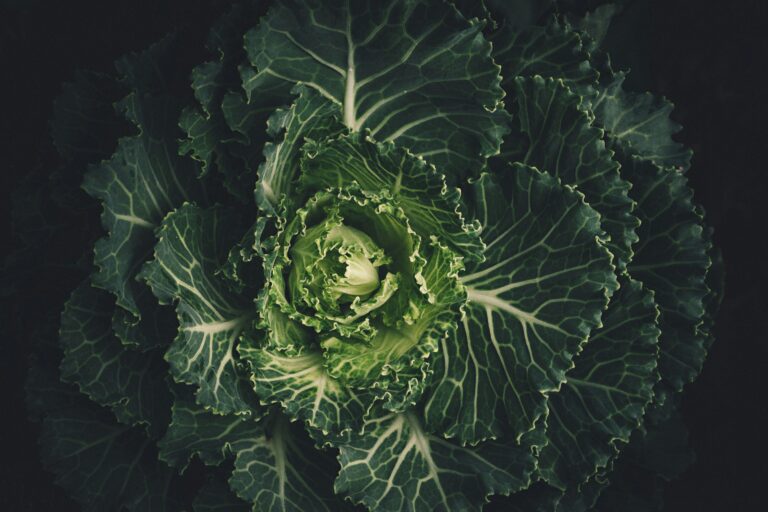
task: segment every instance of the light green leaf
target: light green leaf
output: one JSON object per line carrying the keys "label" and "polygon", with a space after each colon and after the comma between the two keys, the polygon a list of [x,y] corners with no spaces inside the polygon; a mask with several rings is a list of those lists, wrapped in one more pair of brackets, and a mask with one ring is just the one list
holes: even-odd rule
{"label": "light green leaf", "polygon": [[295,184],[298,179],[300,150],[306,139],[323,140],[339,133],[344,130],[337,107],[312,89],[299,85],[292,91],[298,95],[289,109],[277,109],[268,121],[268,134],[276,139],[282,132],[282,139],[278,142],[267,143],[264,148],[265,162],[259,167],[259,180],[256,185],[256,199],[258,206],[273,213],[283,197],[296,198]]}
{"label": "light green leaf", "polygon": [[317,144],[309,144],[305,149],[305,156],[302,162],[301,186],[307,191],[319,190],[329,187],[343,187],[355,182],[362,190],[376,194],[384,191],[396,199],[414,230],[425,239],[434,234],[444,243],[467,259],[482,259],[482,244],[477,223],[466,223],[462,214],[459,190],[446,185],[445,177],[423,160],[412,155],[409,151],[390,144],[376,143],[358,134],[351,134]]}
{"label": "light green leaf", "polygon": [[167,367],[157,351],[143,353],[126,349],[115,336],[111,327],[111,317],[114,306],[114,299],[108,292],[93,288],[87,280],[73,292],[65,307],[61,320],[60,341],[64,354],[60,367],[62,381],[77,385],[81,392],[98,404],[110,407],[120,422],[129,425],[145,425],[151,437],[159,437],[167,426],[171,396],[165,381]]}
{"label": "light green leaf", "polygon": [[559,389],[575,355],[592,330],[600,325],[601,314],[617,284],[611,255],[599,241],[600,215],[584,203],[582,194],[560,184],[557,179],[531,168],[517,164],[503,174],[500,183],[485,173],[473,186],[476,218],[482,222],[486,261],[470,264],[461,279],[466,288],[469,302],[455,336],[444,341],[435,361],[432,391],[424,408],[428,429],[471,443],[502,436],[517,438],[532,429],[546,411],[546,395]]}
{"label": "light green leaf", "polygon": [[382,407],[391,411],[400,412],[415,404],[422,395],[425,383],[431,372],[430,359],[443,341],[454,333],[460,315],[456,306],[465,302],[467,294],[457,278],[464,266],[449,249],[441,246],[433,239],[432,254],[424,270],[424,286],[430,299],[420,312],[417,321],[394,328],[382,328],[369,344],[344,342],[336,338],[328,338],[321,343],[328,371],[342,382],[361,388],[371,388],[376,395],[382,399]]}
{"label": "light green leaf", "polygon": [[364,433],[341,445],[339,457],[341,470],[335,484],[336,492],[347,494],[351,500],[378,512],[391,511],[474,510],[479,511],[490,494],[507,494],[521,490],[528,485],[536,463],[531,449],[535,435],[519,444],[512,441],[489,441],[476,447],[464,447],[427,432],[414,410],[405,413],[386,415],[369,422]]}
{"label": "light green leaf", "polygon": [[155,248],[154,260],[146,264],[139,277],[146,280],[162,304],[175,302],[179,323],[179,332],[165,356],[170,365],[170,373],[176,381],[198,386],[197,400],[200,405],[220,413],[251,414],[254,404],[246,376],[235,355],[235,348],[241,334],[251,326],[255,312],[249,300],[232,293],[214,273],[226,259],[227,252],[240,235],[242,222],[235,212],[217,207],[205,209],[187,203],[167,216],[158,232],[159,240]]}
{"label": "light green leaf", "polygon": [[685,383],[692,381],[698,374],[705,358],[709,335],[700,331],[706,311],[706,301],[710,291],[706,283],[706,276],[711,263],[708,253],[712,243],[702,224],[703,212],[693,203],[693,191],[688,187],[686,178],[679,172],[661,168],[650,162],[621,153],[622,172],[633,182],[632,196],[638,203],[637,214],[642,222],[638,232],[640,240],[635,247],[636,256],[628,268],[631,275],[653,290],[661,312],[659,324],[661,331],[659,346],[661,350],[659,368],[663,383],[676,391],[680,391]]}
{"label": "light green leaf", "polygon": [[657,368],[659,330],[656,323],[658,312],[651,292],[643,288],[639,282],[621,278],[620,289],[613,297],[603,319],[603,326],[592,333],[583,351],[574,358],[575,368],[567,374],[567,381],[558,393],[550,395],[547,432],[548,444],[542,449],[539,459],[539,472],[547,482],[563,491],[581,484],[601,468],[605,468],[618,451],[619,445],[628,443],[632,432],[640,426],[646,407],[653,397],[653,389],[659,378]]}
{"label": "light green leaf", "polygon": [[485,158],[497,152],[507,117],[499,103],[503,96],[497,67],[490,58],[491,46],[481,35],[482,25],[476,21],[467,22],[454,8],[437,1],[395,0],[384,8],[372,0],[330,4],[312,0],[285,0],[277,3],[257,28],[246,34],[246,49],[254,70],[244,75],[244,88],[251,95],[258,94],[261,80],[271,76],[292,83],[300,82],[320,93],[341,111],[344,124],[353,131],[370,130],[371,135],[381,141],[395,141],[427,159],[452,177],[471,175],[481,167]]}
{"label": "light green leaf", "polygon": [[690,166],[692,151],[671,138],[683,128],[669,117],[673,109],[672,103],[661,97],[656,97],[649,93],[635,93],[624,90],[623,83],[627,74],[619,72],[612,76],[611,81],[601,86],[592,107],[597,123],[604,128],[610,137],[623,145],[630,154],[663,167],[675,167],[686,171]]}
{"label": "light green leaf", "polygon": [[332,479],[339,469],[331,454],[318,451],[300,424],[290,423],[286,416],[278,413],[269,418],[269,423],[265,428],[265,435],[243,438],[231,445],[236,455],[234,471],[229,481],[230,486],[239,497],[254,504],[253,510],[292,512],[309,512],[318,511],[337,512],[347,510],[348,505],[333,495]]}
{"label": "light green leaf", "polygon": [[618,164],[612,157],[612,152],[605,148],[602,130],[592,126],[590,114],[582,108],[582,98],[568,89],[561,80],[547,79],[537,76],[532,78],[517,78],[512,86],[514,100],[512,108],[514,116],[511,132],[506,138],[499,158],[499,162],[518,161],[548,172],[569,185],[573,185],[584,194],[586,200],[601,216],[601,224],[609,237],[608,247],[616,257],[615,263],[619,269],[623,269],[632,257],[631,245],[637,241],[636,229],[639,223],[637,217],[632,212],[634,205],[628,194],[631,184],[620,177]]}

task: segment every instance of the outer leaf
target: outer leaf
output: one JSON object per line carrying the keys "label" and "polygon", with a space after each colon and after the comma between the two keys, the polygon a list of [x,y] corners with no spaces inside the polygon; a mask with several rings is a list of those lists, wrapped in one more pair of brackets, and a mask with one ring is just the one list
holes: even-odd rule
{"label": "outer leaf", "polygon": [[171,309],[158,307],[157,300],[147,286],[137,287],[137,292],[134,296],[138,309],[142,313],[142,317],[138,318],[122,307],[113,307],[112,318],[112,328],[115,334],[126,347],[130,349],[146,351],[160,347],[167,348],[174,336],[178,327],[175,315]]}
{"label": "outer leaf", "polygon": [[180,153],[189,155],[201,162],[204,173],[213,167],[223,175],[224,184],[233,195],[243,201],[248,200],[254,181],[255,162],[260,161],[260,154],[265,137],[266,119],[270,112],[288,100],[290,89],[280,81],[277,90],[260,90],[255,102],[246,102],[240,89],[241,82],[237,66],[245,56],[242,44],[242,34],[249,28],[256,24],[263,9],[263,2],[237,4],[212,27],[207,45],[210,51],[217,54],[218,60],[207,62],[195,67],[192,74],[192,86],[199,105],[184,108],[179,124],[188,136],[180,143]]}
{"label": "outer leaf", "polygon": [[239,499],[230,489],[225,479],[216,475],[209,478],[200,490],[193,503],[193,508],[194,512],[248,512],[252,510],[251,506],[244,501]]}
{"label": "outer leaf", "polygon": [[112,159],[90,169],[86,175],[83,187],[91,195],[103,202],[102,224],[109,234],[96,243],[95,260],[98,270],[93,277],[94,285],[112,292],[116,295],[118,305],[125,308],[136,316],[140,315],[137,296],[141,291],[142,284],[133,279],[139,267],[150,256],[154,239],[154,229],[169,211],[184,201],[200,197],[201,191],[195,176],[197,172],[191,162],[174,157],[175,151],[177,107],[168,98],[143,97],[133,94],[121,102],[126,114],[141,130],[139,135],[121,140]]}
{"label": "outer leaf", "polygon": [[[56,474],[56,482],[67,490],[82,506],[85,512],[100,512],[106,510],[127,510],[133,512],[153,511],[168,512],[183,510],[178,499],[178,479],[174,471],[158,460],[152,443],[141,430],[116,423],[108,412],[85,399],[72,388],[63,385],[42,369],[38,369],[27,385],[31,401],[42,406],[46,412],[41,429],[41,453],[45,466]],[[42,378],[38,383],[34,378]]]}
{"label": "outer leaf", "polygon": [[663,510],[663,491],[665,483],[677,477],[694,462],[694,454],[688,445],[688,434],[678,412],[674,411],[667,419],[643,432],[639,431],[635,432],[630,443],[623,451],[616,463],[613,471],[608,475],[609,485],[605,488],[593,510],[598,511],[614,511],[619,509],[631,512],[648,512]]}
{"label": "outer leaf", "polygon": [[604,4],[597,7],[592,11],[585,13],[583,17],[569,16],[569,19],[577,29],[585,33],[589,36],[591,49],[600,47],[607,34],[611,24],[612,18],[621,11],[623,6],[619,4]]}
{"label": "outer leaf", "polygon": [[[193,454],[198,455],[206,465],[219,465],[230,454],[235,455],[234,470],[230,479],[230,488],[242,499],[253,503],[253,510],[310,511],[317,510],[339,510],[340,505],[331,494],[333,476],[337,470],[332,458],[317,451],[299,424],[289,424],[288,418],[275,411],[265,422],[233,415],[224,416],[201,410],[187,389],[175,388],[176,398],[173,408],[173,420],[166,435],[159,443],[160,459],[184,470]],[[223,483],[211,482],[198,496],[195,506],[205,510],[214,510],[226,503],[231,503],[236,509],[240,501],[230,494]],[[218,496],[223,502],[212,501]]]}
{"label": "outer leaf", "polygon": [[584,203],[582,194],[561,185],[555,178],[525,166],[513,165],[500,184],[485,174],[473,185],[476,215],[483,225],[483,238],[487,246],[485,262],[469,265],[462,280],[467,290],[469,302],[456,336],[444,342],[435,364],[433,390],[424,410],[428,429],[471,443],[504,435],[518,439],[533,427],[546,411],[546,395],[559,388],[572,364],[572,359],[593,328],[599,327],[601,314],[617,284],[610,254],[597,239],[600,230],[598,214]]}
{"label": "outer leaf", "polygon": [[228,128],[220,111],[221,98],[226,90],[227,86],[237,86],[227,82],[224,64],[218,60],[201,64],[195,67],[192,72],[192,86],[196,98],[200,103],[200,107],[186,107],[182,112],[179,122],[180,128],[187,134],[187,138],[181,141],[179,145],[179,153],[183,155],[189,155],[196,160],[200,161],[203,172],[207,172],[214,164],[222,170],[227,166],[222,164],[220,156],[218,163],[216,153],[221,142],[227,135]]}
{"label": "outer leaf", "polygon": [[512,441],[501,442],[491,441],[476,447],[462,447],[425,431],[415,412],[388,415],[371,421],[363,435],[353,437],[349,443],[341,445],[339,458],[341,469],[335,485],[336,491],[347,494],[354,501],[376,511],[480,510],[488,495],[497,493],[506,494],[518,491],[528,485],[535,466],[531,443],[534,437],[520,445]]}
{"label": "outer leaf", "polygon": [[359,428],[369,405],[373,399],[370,392],[356,390],[343,386],[330,375],[324,365],[324,358],[320,352],[307,352],[297,355],[284,354],[276,350],[261,348],[247,341],[239,346],[240,357],[250,363],[254,389],[264,403],[280,403],[287,414],[293,418],[304,420],[309,425],[326,433]]}
{"label": "outer leaf", "polygon": [[83,184],[85,191],[103,203],[102,224],[108,234],[96,243],[94,260],[98,268],[93,277],[94,285],[114,293],[118,304],[136,317],[153,315],[155,310],[141,311],[138,297],[144,285],[134,279],[141,265],[150,255],[154,239],[154,229],[168,212],[186,200],[195,200],[205,196],[197,177],[198,171],[193,161],[177,157],[176,141],[180,134],[176,123],[182,106],[169,87],[175,78],[173,71],[181,68],[173,38],[167,38],[141,53],[127,55],[117,62],[116,66],[126,85],[134,91],[119,103],[118,107],[128,121],[136,127],[137,133],[133,136],[121,139],[111,159],[89,169]]}
{"label": "outer leaf", "polygon": [[507,92],[511,94],[517,77],[540,75],[544,77],[560,79],[571,89],[579,92],[584,96],[590,96],[595,91],[591,88],[597,83],[598,73],[590,64],[590,56],[579,34],[555,20],[546,27],[532,25],[521,29],[515,26],[515,20],[511,19],[489,37],[493,47],[493,59],[502,66],[502,84]]}
{"label": "outer leaf", "polygon": [[68,160],[81,160],[90,161],[108,157],[114,149],[114,141],[121,134],[126,124],[115,114],[113,103],[125,93],[114,78],[97,73],[77,72],[73,82],[63,84],[61,95],[55,100],[51,132],[54,144],[62,157]]}
{"label": "outer leaf", "polygon": [[476,17],[482,19],[487,19],[493,28],[498,24],[508,25],[516,29],[524,28],[534,24],[550,11],[555,0],[450,0],[467,18]]}
{"label": "outer leaf", "polygon": [[686,171],[690,166],[692,151],[681,144],[673,140],[672,136],[681,130],[681,126],[669,118],[673,106],[667,99],[655,97],[650,93],[634,93],[623,90],[623,84],[626,74],[618,73],[613,76],[612,81],[599,89],[599,93],[592,106],[598,123],[605,128],[610,137],[624,145],[631,154],[664,167],[676,167]]}
{"label": "outer leaf", "polygon": [[639,223],[637,217],[633,215],[633,201],[627,196],[631,185],[620,177],[618,164],[612,157],[612,152],[606,149],[601,130],[592,126],[590,116],[581,106],[582,98],[569,90],[562,81],[537,77],[516,79],[512,88],[514,92],[514,112],[517,122],[512,122],[512,130],[505,140],[500,158],[506,161],[518,161],[546,171],[561,179],[564,183],[575,186],[585,195],[585,199],[601,216],[601,225],[610,237],[608,247],[616,257],[615,263],[621,270],[632,259],[631,245],[638,240],[635,231]]}
{"label": "outer leaf", "polygon": [[178,386],[173,388],[174,396],[171,422],[163,438],[158,442],[159,458],[170,465],[183,471],[188,465],[193,455],[197,455],[205,464],[214,466],[222,463],[231,450],[231,444],[243,438],[261,435],[262,429],[253,418],[233,415],[220,415],[204,410],[196,403],[192,392],[186,387]]}
{"label": "outer leaf", "polygon": [[518,493],[513,494],[507,499],[499,500],[509,512],[557,512],[559,504],[562,498],[562,493],[550,486],[538,480],[526,489]]}
{"label": "outer leaf", "polygon": [[111,329],[111,315],[115,302],[109,293],[93,288],[87,280],[75,290],[66,305],[61,320],[61,343],[64,353],[61,365],[61,377],[63,381],[76,384],[81,391],[98,404],[110,407],[120,422],[129,425],[144,424],[153,437],[158,437],[166,427],[171,396],[165,381],[167,369],[158,352],[142,353],[127,350],[115,336]]}
{"label": "outer leaf", "polygon": [[[714,326],[716,317],[722,301],[725,287],[725,269],[721,251],[717,248],[712,246],[709,253],[709,257],[712,263],[708,270],[705,282],[709,290],[709,294],[705,298],[705,315],[699,329],[701,333],[707,336],[706,348],[708,351],[714,340]],[[711,241],[711,232],[708,238]]]}
{"label": "outer leaf", "polygon": [[658,379],[657,366],[658,351],[657,342],[660,332],[656,324],[658,310],[649,291],[644,289],[640,283],[623,278],[619,292],[615,294],[603,319],[603,326],[592,333],[585,348],[574,360],[575,367],[567,376],[567,381],[558,393],[551,395],[549,400],[548,443],[542,450],[539,459],[540,473],[546,481],[562,490],[581,484],[600,468],[604,468],[618,451],[618,443],[628,443],[631,434],[640,424],[647,405],[653,397],[653,389]]}
{"label": "outer leaf", "polygon": [[291,193],[295,194],[295,184],[298,179],[299,169],[300,150],[306,139],[323,140],[339,133],[344,129],[337,107],[330,103],[317,92],[304,86],[296,86],[293,91],[299,94],[295,101],[289,109],[278,109],[268,120],[268,133],[274,138],[283,131],[282,140],[276,143],[267,143],[264,150],[266,160],[259,169],[259,180],[256,185],[256,201],[260,207],[270,212],[274,212],[283,196],[291,197]]}
{"label": "outer leaf", "polygon": [[341,186],[355,182],[365,191],[373,193],[387,192],[397,199],[414,230],[425,238],[434,235],[467,259],[482,259],[482,247],[477,222],[466,223],[461,212],[460,193],[458,189],[447,186],[444,176],[423,160],[413,156],[409,151],[390,144],[375,143],[357,134],[352,134],[309,146],[306,150],[302,165],[301,183],[304,189],[315,190]]}
{"label": "outer leaf", "polygon": [[341,109],[345,126],[354,131],[369,129],[376,140],[397,142],[429,160],[449,175],[462,176],[480,168],[485,158],[497,152],[506,117],[499,105],[503,94],[499,85],[498,67],[490,59],[491,46],[482,36],[480,22],[466,22],[453,8],[436,1],[396,0],[384,7],[372,0],[328,4],[314,0],[285,0],[278,3],[260,25],[246,35],[246,46],[250,60],[256,70],[244,75],[244,88],[251,94],[258,91],[256,84],[265,76],[277,77],[289,82],[301,82],[321,93]]}
{"label": "outer leaf", "polygon": [[247,380],[235,357],[235,345],[242,332],[249,327],[255,313],[246,299],[231,293],[224,283],[215,277],[215,272],[226,258],[227,251],[240,235],[238,226],[241,222],[236,214],[218,207],[203,209],[190,204],[186,204],[165,218],[159,232],[159,240],[155,248],[154,260],[145,265],[140,277],[146,280],[159,300],[165,304],[176,301],[180,328],[178,335],[165,356],[170,365],[171,374],[177,381],[198,386],[197,399],[199,404],[223,414],[232,413],[251,414],[253,403]]}
{"label": "outer leaf", "polygon": [[621,160],[623,173],[633,182],[632,196],[638,201],[637,215],[642,219],[638,233],[641,241],[635,246],[636,257],[628,268],[631,275],[640,280],[653,291],[661,312],[660,321],[661,336],[659,344],[661,352],[659,368],[663,383],[679,392],[685,383],[692,381],[700,372],[706,353],[707,336],[700,329],[705,312],[705,300],[709,293],[705,278],[711,263],[708,253],[711,243],[702,226],[703,213],[692,202],[693,194],[685,178],[681,173],[663,169],[649,162],[624,155]]}
{"label": "outer leaf", "polygon": [[229,481],[231,487],[241,499],[255,503],[253,510],[277,510],[287,512],[304,512],[321,511],[334,512],[346,510],[346,505],[332,494],[332,479],[338,470],[337,464],[328,454],[318,451],[300,425],[290,423],[287,417],[277,413],[268,425],[266,435],[243,438],[231,446],[236,454],[235,469]]}

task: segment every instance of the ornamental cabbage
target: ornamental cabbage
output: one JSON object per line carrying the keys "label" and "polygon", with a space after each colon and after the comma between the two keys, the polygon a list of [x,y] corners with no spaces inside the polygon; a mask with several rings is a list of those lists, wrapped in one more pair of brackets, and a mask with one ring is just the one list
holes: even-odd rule
{"label": "ornamental cabbage", "polygon": [[248,3],[235,6],[213,25],[207,42],[208,60],[188,68],[190,37],[177,33],[116,62],[116,77],[82,72],[55,104],[54,139],[64,159],[81,165],[82,189],[101,205],[102,234],[88,254],[93,268],[62,309],[58,345],[48,344],[29,372],[29,407],[42,424],[42,459],[85,510],[360,510],[385,511],[479,510],[491,499],[501,510],[558,511],[644,509],[650,496],[638,483],[672,478],[686,462],[658,455],[681,450],[685,437],[676,408],[682,390],[702,369],[721,292],[720,259],[685,176],[692,154],[672,137],[681,128],[670,119],[670,102],[628,90],[601,44],[613,8],[607,5],[581,18],[546,3],[450,2],[435,0],[347,1],[279,0],[269,7]]}

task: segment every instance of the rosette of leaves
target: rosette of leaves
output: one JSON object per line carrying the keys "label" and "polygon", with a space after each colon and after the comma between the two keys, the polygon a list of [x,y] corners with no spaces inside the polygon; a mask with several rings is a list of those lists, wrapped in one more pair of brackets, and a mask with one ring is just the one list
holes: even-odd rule
{"label": "rosette of leaves", "polygon": [[[673,476],[687,457],[664,458],[682,437],[675,409],[678,393],[701,371],[722,286],[719,260],[685,177],[691,154],[671,137],[678,131],[666,100],[627,91],[600,44],[611,10],[602,8],[581,18],[540,8],[414,0],[329,2],[281,0],[270,6],[237,5],[212,27],[207,46],[211,59],[188,70],[176,57],[188,42],[180,34],[118,61],[116,77],[82,75],[57,102],[53,135],[63,155],[83,168],[82,187],[101,205],[103,232],[92,251],[93,271],[72,293],[61,315],[58,363],[50,343],[30,374],[30,408],[43,421],[42,450],[45,462],[86,510],[340,510],[357,506],[375,511],[478,510],[496,494],[505,510],[602,510],[634,501],[632,471],[641,468],[652,482]],[[118,125],[117,116],[133,127],[102,161],[103,126]]]}

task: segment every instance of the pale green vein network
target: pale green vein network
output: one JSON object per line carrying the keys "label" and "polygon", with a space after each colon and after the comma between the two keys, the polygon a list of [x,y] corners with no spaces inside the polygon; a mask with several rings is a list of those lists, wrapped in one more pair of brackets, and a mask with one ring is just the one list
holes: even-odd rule
{"label": "pale green vein network", "polygon": [[491,441],[477,447],[464,447],[426,432],[416,409],[408,412],[384,416],[368,422],[362,435],[353,435],[348,443],[341,445],[339,459],[341,470],[335,484],[336,491],[347,495],[355,502],[377,511],[424,510],[479,510],[489,494],[515,492],[527,486],[535,466],[532,445],[535,438],[526,439],[523,443]]}
{"label": "pale green vein network", "polygon": [[253,401],[246,377],[235,355],[236,345],[241,335],[250,327],[256,311],[249,311],[249,301],[232,293],[215,273],[226,257],[226,252],[239,235],[237,214],[221,208],[202,209],[190,204],[186,204],[166,218],[159,232],[159,240],[155,248],[155,258],[143,268],[141,275],[162,303],[177,302],[177,312],[179,319],[179,332],[166,355],[172,374],[177,381],[199,386],[197,397],[200,404],[222,413],[252,414]]}
{"label": "pale green vein network", "polygon": [[486,439],[510,435],[517,439],[530,430],[546,412],[546,394],[557,390],[565,379],[565,372],[572,367],[572,359],[593,328],[599,326],[601,314],[617,284],[611,256],[599,240],[600,219],[596,212],[583,202],[583,196],[547,175],[528,167],[516,165],[506,170],[503,184],[484,174],[474,186],[475,217],[482,223],[486,261],[469,265],[461,279],[467,290],[468,303],[462,324],[455,334],[444,342],[435,363],[431,395],[424,406],[427,427],[463,442],[476,443]]}
{"label": "pale green vein network", "polygon": [[287,0],[277,4],[260,26],[246,35],[246,48],[253,68],[243,71],[244,87],[249,94],[257,91],[256,84],[267,75],[291,83],[302,83],[336,105],[347,128],[353,131],[369,130],[377,140],[395,140],[428,159],[449,174],[466,175],[467,170],[482,164],[483,159],[497,152],[506,117],[499,105],[503,94],[499,85],[498,67],[490,60],[490,46],[482,36],[480,23],[466,21],[454,10],[436,2],[405,0],[392,1],[384,8],[374,1],[360,1],[332,4],[300,0]]}

